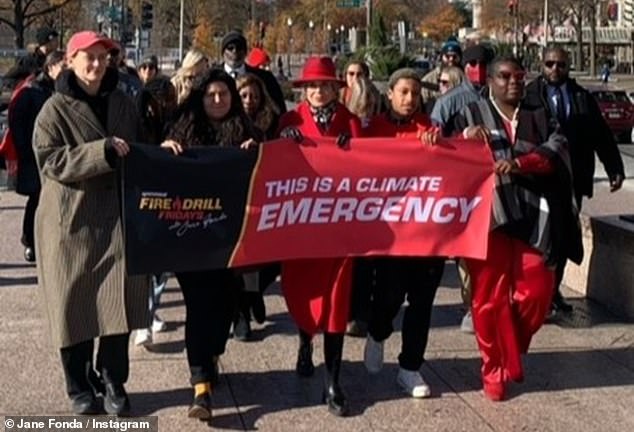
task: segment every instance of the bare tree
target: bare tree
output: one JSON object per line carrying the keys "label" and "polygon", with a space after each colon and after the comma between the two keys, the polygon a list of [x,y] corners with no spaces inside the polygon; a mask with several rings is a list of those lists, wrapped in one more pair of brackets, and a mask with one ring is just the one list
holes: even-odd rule
{"label": "bare tree", "polygon": [[24,32],[39,20],[48,15],[53,14],[61,8],[72,2],[76,2],[79,0],[53,0],[49,1],[43,0],[0,0],[0,24],[5,24],[13,30],[15,34],[15,48],[24,48]]}
{"label": "bare tree", "polygon": [[596,73],[596,14],[599,7],[600,0],[558,0],[554,2],[555,11],[557,10],[563,15],[572,18],[576,35],[576,56],[579,70],[583,70],[585,64],[583,46],[583,27],[585,23],[590,28],[589,71],[593,77]]}

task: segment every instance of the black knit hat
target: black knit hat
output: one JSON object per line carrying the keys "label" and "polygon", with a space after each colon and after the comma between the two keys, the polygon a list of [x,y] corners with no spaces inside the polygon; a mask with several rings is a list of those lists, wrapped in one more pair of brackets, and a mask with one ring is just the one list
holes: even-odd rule
{"label": "black knit hat", "polygon": [[44,27],[37,30],[36,35],[36,41],[39,46],[43,46],[52,40],[58,37],[59,35],[57,31],[53,29],[48,27]]}
{"label": "black knit hat", "polygon": [[158,59],[156,55],[150,55],[145,57],[144,57],[140,63],[139,62],[139,66],[145,65],[150,66],[156,69],[158,69]]}
{"label": "black knit hat", "polygon": [[445,42],[441,48],[441,53],[444,54],[451,54],[449,53],[455,54],[461,57],[462,57],[462,52],[461,47],[458,41],[452,38]]}
{"label": "black knit hat", "polygon": [[493,60],[494,56],[494,52],[491,48],[481,45],[475,45],[466,49],[463,53],[462,62],[464,66],[471,61],[474,61],[482,63],[489,64]]}
{"label": "black knit hat", "polygon": [[239,31],[235,30],[227,33],[223,38],[221,44],[221,48],[223,52],[227,46],[232,43],[236,44],[237,47],[242,48],[245,52],[247,48],[247,41],[243,34]]}

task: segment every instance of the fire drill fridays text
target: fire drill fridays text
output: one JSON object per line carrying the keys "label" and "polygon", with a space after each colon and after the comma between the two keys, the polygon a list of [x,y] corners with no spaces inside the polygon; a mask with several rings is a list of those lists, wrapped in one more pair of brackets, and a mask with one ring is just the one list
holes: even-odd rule
{"label": "fire drill fridays text", "polygon": [[448,224],[458,218],[459,223],[466,223],[470,215],[481,201],[482,197],[448,197],[420,196],[419,192],[439,192],[443,177],[418,176],[413,177],[360,178],[354,181],[347,177],[336,181],[330,177],[318,177],[311,180],[307,177],[265,182],[267,198],[277,198],[313,192],[342,194],[356,192],[361,194],[374,193],[384,195],[388,193],[392,195],[361,197],[349,196],[327,197],[306,197],[269,203],[262,206],[257,231],[263,231],[298,224],[320,224],[357,221],[362,222],[380,221],[391,222],[408,222]]}

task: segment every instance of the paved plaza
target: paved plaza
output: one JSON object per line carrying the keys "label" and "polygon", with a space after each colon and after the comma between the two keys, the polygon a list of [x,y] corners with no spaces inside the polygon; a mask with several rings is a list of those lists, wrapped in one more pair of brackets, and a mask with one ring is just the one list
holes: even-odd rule
{"label": "paved plaza", "polygon": [[[511,387],[508,401],[493,404],[480,395],[479,358],[474,337],[459,330],[463,309],[453,263],[448,263],[434,310],[426,362],[420,370],[433,390],[431,399],[414,400],[401,393],[395,382],[401,332],[396,332],[386,343],[386,368],[378,375],[369,375],[362,364],[364,339],[346,338],[342,383],[351,403],[351,417],[335,419],[321,403],[323,360],[321,338],[316,338],[315,361],[319,366],[313,379],[299,378],[294,371],[298,338],[277,285],[270,288],[266,296],[268,319],[264,325],[255,327],[255,342],[242,343],[230,340],[226,353],[221,359],[221,380],[214,393],[214,416],[210,424],[185,418],[192,397],[184,348],[184,304],[175,280],[171,279],[158,314],[167,322],[169,331],[156,335],[153,350],[131,346],[131,372],[128,384],[133,416],[158,415],[160,431],[346,431],[483,431],[596,432],[634,430],[634,324],[607,311],[602,306],[582,298],[569,288],[564,289],[575,308],[574,314],[549,322],[535,337],[529,355],[525,357],[526,381]],[[51,350],[34,265],[24,262],[19,238],[24,199],[11,192],[0,192],[0,372],[0,415],[62,415],[70,413],[58,353]],[[634,212],[634,146],[620,146],[629,175],[623,191],[609,195],[605,175],[599,168],[596,178],[596,198],[584,203],[585,216]]]}

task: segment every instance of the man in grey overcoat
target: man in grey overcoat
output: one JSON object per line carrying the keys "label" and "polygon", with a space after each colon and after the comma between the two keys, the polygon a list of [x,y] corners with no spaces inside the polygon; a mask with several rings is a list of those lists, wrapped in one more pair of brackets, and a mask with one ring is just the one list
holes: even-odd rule
{"label": "man in grey overcoat", "polygon": [[[54,348],[60,349],[68,393],[76,414],[97,414],[104,410],[110,414],[125,414],[130,410],[129,401],[123,385],[127,381],[129,368],[128,341],[131,330],[147,327],[149,322],[148,303],[150,285],[148,277],[130,277],[126,275],[121,214],[116,166],[129,150],[128,143],[137,140],[137,115],[132,101],[117,88],[117,72],[106,67],[108,50],[113,42],[91,31],[75,33],[69,40],[66,53],[69,69],[58,77],[55,94],[47,101],[36,120],[33,143],[42,184],[42,190],[35,226],[38,281],[44,297]],[[94,338],[99,338],[96,366],[93,366]],[[103,392],[103,408],[96,396]]]}

